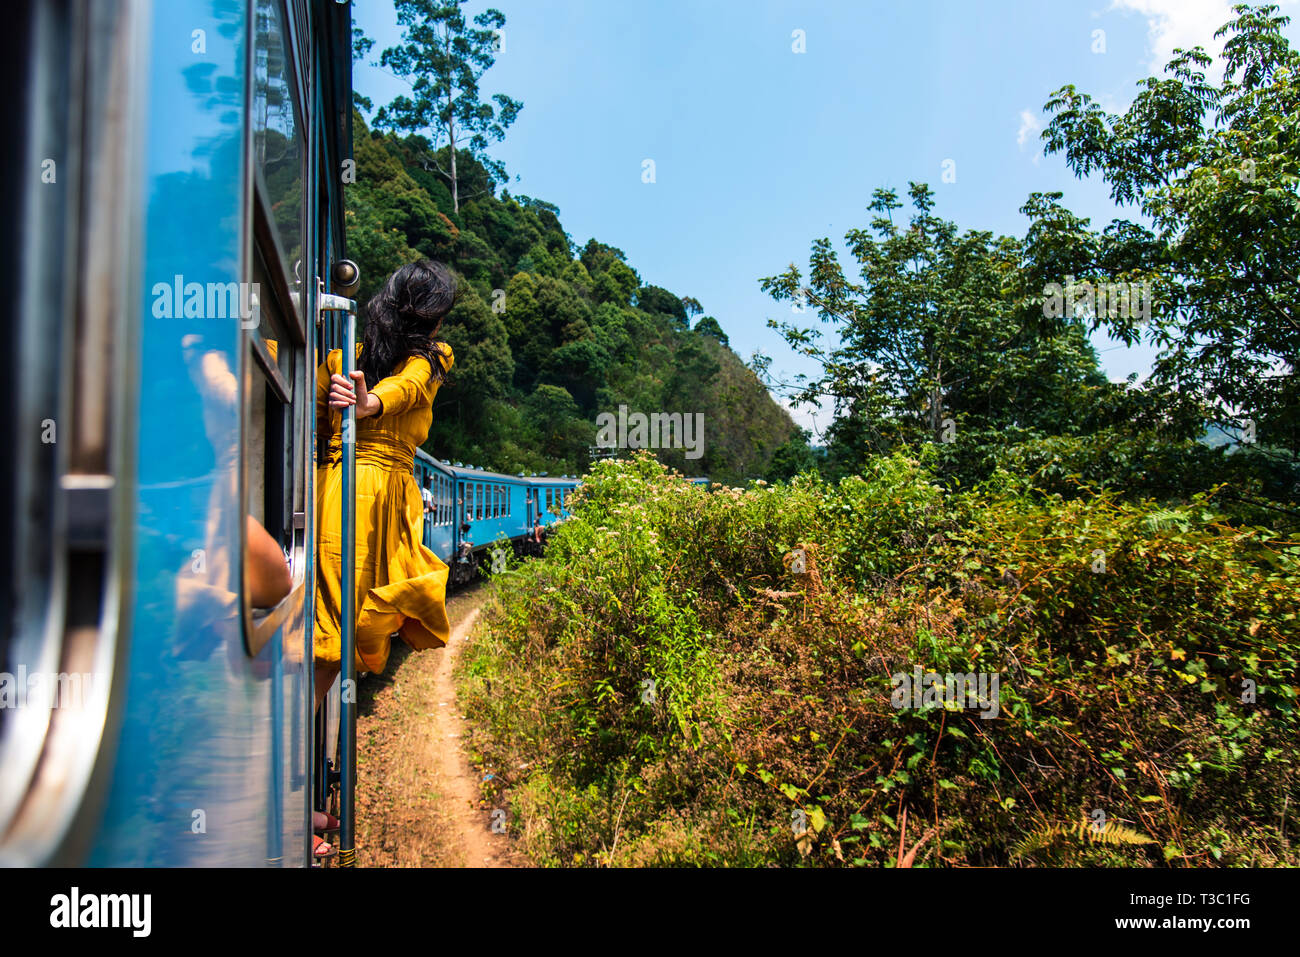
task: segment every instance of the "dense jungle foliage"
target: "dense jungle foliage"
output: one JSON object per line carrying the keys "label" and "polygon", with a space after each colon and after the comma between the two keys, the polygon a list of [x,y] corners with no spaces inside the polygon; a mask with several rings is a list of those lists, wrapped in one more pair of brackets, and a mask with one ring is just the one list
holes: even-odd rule
{"label": "dense jungle foliage", "polygon": [[[515,832],[533,858],[547,864],[843,865],[1060,863],[1109,865],[1300,864],[1293,842],[1300,799],[1300,541],[1230,520],[1211,496],[1173,507],[1101,493],[1081,498],[1042,493],[1004,471],[977,489],[949,495],[935,480],[932,463],[891,454],[835,485],[807,475],[787,485],[708,489],[687,484],[650,458],[597,465],[579,493],[575,517],[560,527],[543,558],[496,577],[497,604],[462,660],[462,700],[498,806],[510,805]],[[891,700],[891,675],[922,672],[999,674],[997,715],[943,704],[897,708]]]}

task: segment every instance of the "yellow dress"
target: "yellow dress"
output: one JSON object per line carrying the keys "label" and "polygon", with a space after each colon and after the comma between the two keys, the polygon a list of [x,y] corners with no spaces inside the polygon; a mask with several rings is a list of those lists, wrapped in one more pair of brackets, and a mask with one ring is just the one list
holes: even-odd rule
{"label": "yellow dress", "polygon": [[[355,587],[357,670],[381,673],[390,652],[390,636],[397,631],[415,650],[444,646],[451,632],[444,604],[449,567],[422,543],[423,502],[413,475],[415,449],[427,436],[432,419],[432,401],[440,383],[429,381],[430,364],[424,357],[413,357],[369,391],[384,403],[381,415],[356,420],[356,520]],[[331,374],[340,374],[341,350],[332,350],[317,371],[316,408],[318,431],[329,436],[329,466],[317,468],[316,517],[317,547],[314,652],[318,663],[340,662],[341,554],[341,413],[327,404]],[[450,346],[442,342],[444,367],[449,370],[453,361]]]}

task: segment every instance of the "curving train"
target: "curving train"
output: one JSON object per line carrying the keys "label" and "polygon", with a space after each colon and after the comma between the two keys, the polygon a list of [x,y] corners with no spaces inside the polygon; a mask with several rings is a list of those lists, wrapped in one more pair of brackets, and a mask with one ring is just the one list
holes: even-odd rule
{"label": "curving train", "polygon": [[473,578],[484,552],[495,543],[509,541],[517,555],[540,554],[544,537],[555,523],[568,517],[571,493],[581,483],[574,477],[519,474],[515,476],[440,462],[421,450],[417,450],[414,471],[417,486],[429,490],[432,510],[425,513],[423,543],[449,565],[451,584],[464,584]]}

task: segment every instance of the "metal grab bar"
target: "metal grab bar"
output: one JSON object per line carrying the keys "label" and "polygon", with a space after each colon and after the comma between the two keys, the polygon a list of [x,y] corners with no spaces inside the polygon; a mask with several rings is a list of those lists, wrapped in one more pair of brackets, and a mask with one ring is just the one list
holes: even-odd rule
{"label": "metal grab bar", "polygon": [[[355,604],[355,515],[356,411],[354,405],[343,409],[341,419],[342,475],[341,536],[340,681],[339,766],[340,778],[339,809],[339,867],[356,867],[355,832],[356,740],[357,699],[355,631],[357,610]],[[341,362],[342,375],[350,381],[356,365],[356,304],[354,300],[331,294],[320,294],[319,309],[343,311],[345,331]]]}

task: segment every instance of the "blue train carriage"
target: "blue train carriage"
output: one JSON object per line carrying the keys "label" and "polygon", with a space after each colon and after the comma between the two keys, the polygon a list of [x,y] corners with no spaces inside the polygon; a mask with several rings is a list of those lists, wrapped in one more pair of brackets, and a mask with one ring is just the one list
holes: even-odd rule
{"label": "blue train carriage", "polygon": [[567,476],[559,476],[535,475],[525,480],[532,491],[531,501],[530,524],[548,528],[570,517],[573,493],[581,483],[578,478]]}
{"label": "blue train carriage", "polygon": [[455,538],[452,556],[447,562],[451,567],[450,581],[457,585],[466,583],[473,578],[489,547],[502,540],[521,541],[527,532],[527,491],[519,477],[478,469],[458,463],[444,467],[452,474],[454,484],[453,521]]}
{"label": "blue train carriage", "polygon": [[[330,0],[171,0],[167,2],[24,0],[6,10],[6,29],[19,55],[5,61],[18,149],[0,178],[7,199],[2,241],[16,271],[12,415],[0,418],[12,464],[0,474],[0,666],[0,713],[0,864],[305,865],[311,862],[311,809],[325,780],[312,746],[312,653],[315,442],[314,371],[323,349],[341,343],[338,313],[321,313],[322,295],[356,283],[345,264],[342,191],[351,154],[351,5]],[[256,608],[246,551],[260,528],[283,550],[291,574],[289,594],[270,608]]]}
{"label": "blue train carriage", "polygon": [[415,479],[423,498],[432,508],[425,510],[422,539],[424,544],[448,565],[456,551],[457,534],[456,509],[456,475],[450,467],[438,461],[423,450],[417,448],[414,469]]}

